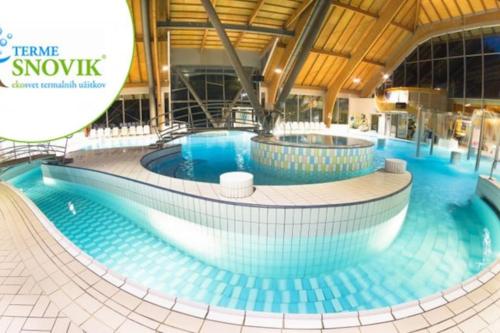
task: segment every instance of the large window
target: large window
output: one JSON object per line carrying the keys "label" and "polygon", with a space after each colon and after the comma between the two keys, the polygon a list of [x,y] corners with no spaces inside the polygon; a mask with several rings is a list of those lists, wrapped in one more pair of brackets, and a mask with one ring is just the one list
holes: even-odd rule
{"label": "large window", "polygon": [[[101,117],[93,123],[93,127],[100,128],[110,127],[111,128],[116,127],[129,126],[144,125],[149,124],[150,117],[149,110],[149,100],[147,95],[127,95],[115,101]],[[167,99],[165,105],[168,105],[168,99]]]}
{"label": "large window", "polygon": [[[171,75],[172,85],[172,114],[174,120],[187,122],[194,127],[213,127],[217,121],[223,121],[227,124],[230,120],[235,126],[242,125],[246,120],[247,114],[253,120],[253,113],[249,101],[248,96],[244,91],[240,82],[234,70],[229,67],[211,67],[188,66],[180,67],[173,71]],[[256,70],[252,68],[246,68],[249,77]],[[198,102],[198,101],[202,101],[203,109]]]}
{"label": "large window", "polygon": [[349,99],[347,98],[337,98],[334,108],[333,117],[333,123],[342,124],[348,124],[349,106]]}
{"label": "large window", "polygon": [[427,87],[427,88],[432,86],[432,61],[426,60],[427,61],[423,61],[419,62],[419,86],[422,87]]}
{"label": "large window", "polygon": [[406,66],[405,85],[408,86],[417,86],[418,82],[418,63],[407,63]]}
{"label": "large window", "polygon": [[434,75],[433,80],[433,85],[435,88],[446,89],[447,87],[447,80],[448,76],[447,67],[447,60],[439,59],[438,60],[434,60],[433,65],[433,71]]}
{"label": "large window", "polygon": [[472,57],[466,57],[466,97],[471,98],[481,98],[482,84],[482,56],[474,56]]}
{"label": "large window", "polygon": [[463,90],[464,82],[464,58],[454,58],[449,60],[449,79],[448,96],[456,98],[463,97],[464,88]]}
{"label": "large window", "polygon": [[405,70],[404,65],[405,64],[401,65],[394,71],[393,76],[393,86],[398,87],[404,86],[405,84]]}
{"label": "large window", "polygon": [[394,86],[403,86],[447,89],[449,98],[465,98],[470,99],[493,98],[500,99],[500,27],[489,27],[443,35],[424,42],[414,49],[404,61],[393,71],[392,80]]}
{"label": "large window", "polygon": [[285,111],[284,109],[285,116],[285,120],[288,122],[298,121],[298,96],[296,95],[290,94],[292,95],[289,95],[285,103]]}
{"label": "large window", "polygon": [[[500,54],[493,55],[484,55],[484,68],[487,69],[484,73],[484,98],[500,99]],[[498,40],[498,41],[500,45],[500,40]]]}
{"label": "large window", "polygon": [[321,122],[323,115],[323,97],[318,96],[302,95],[298,95],[290,94],[285,103],[285,108],[284,113],[285,117],[285,121],[290,122],[296,121],[307,122]]}
{"label": "large window", "polygon": [[445,40],[437,39],[433,39],[432,42],[433,54],[433,58],[443,58],[447,57],[447,41]]}

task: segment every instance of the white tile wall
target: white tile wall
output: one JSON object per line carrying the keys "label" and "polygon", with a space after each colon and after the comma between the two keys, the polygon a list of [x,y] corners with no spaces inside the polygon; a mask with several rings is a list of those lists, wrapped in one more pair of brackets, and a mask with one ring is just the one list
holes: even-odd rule
{"label": "white tile wall", "polygon": [[487,199],[490,203],[494,205],[498,212],[500,209],[500,185],[497,181],[492,179],[488,179],[488,177],[484,176],[480,176],[478,180],[477,188],[476,189],[476,193],[481,197]]}
{"label": "white tile wall", "polygon": [[[126,199],[127,214],[132,214],[144,227],[178,247],[214,265],[236,272],[271,275],[281,277],[320,273],[332,267],[350,263],[367,252],[380,251],[391,243],[404,219],[409,198],[410,186],[400,192],[376,201],[343,206],[316,207],[312,206],[298,207],[255,206],[215,201],[158,188],[145,184],[90,170],[48,165],[42,165],[43,177],[91,186]],[[385,242],[381,243],[379,238],[384,238]],[[142,216],[151,216],[147,220]],[[164,220],[171,223],[160,223]]]}

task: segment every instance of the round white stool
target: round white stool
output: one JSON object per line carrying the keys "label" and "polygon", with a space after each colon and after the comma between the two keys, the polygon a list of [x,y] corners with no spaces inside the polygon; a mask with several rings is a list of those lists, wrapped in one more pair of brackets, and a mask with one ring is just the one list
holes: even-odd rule
{"label": "round white stool", "polygon": [[385,171],[389,172],[390,173],[403,173],[406,171],[407,163],[406,161],[400,159],[396,159],[388,158],[389,159],[385,159]]}
{"label": "round white stool", "polygon": [[229,172],[220,175],[220,182],[222,189],[221,193],[224,197],[231,198],[244,198],[249,196],[253,194],[254,190],[254,178],[253,174],[245,172]]}

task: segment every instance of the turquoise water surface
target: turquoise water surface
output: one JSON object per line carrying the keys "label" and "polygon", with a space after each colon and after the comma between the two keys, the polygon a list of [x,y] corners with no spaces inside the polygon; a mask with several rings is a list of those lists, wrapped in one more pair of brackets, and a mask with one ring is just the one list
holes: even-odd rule
{"label": "turquoise water surface", "polygon": [[[376,150],[376,164],[380,165],[387,156],[406,159],[414,180],[408,214],[400,233],[392,245],[381,254],[342,268],[333,267],[325,274],[293,278],[268,278],[238,274],[211,266],[177,249],[140,226],[140,217],[129,209],[124,199],[99,191],[70,183],[43,184],[40,168],[13,180],[12,184],[22,190],[68,238],[84,251],[112,269],[150,287],[184,298],[214,305],[247,310],[300,313],[317,313],[361,310],[392,305],[423,297],[452,286],[479,272],[500,254],[500,220],[494,211],[474,194],[478,174],[473,172],[473,161],[464,161],[459,167],[448,164],[449,152],[436,148],[434,156],[428,156],[427,147],[423,147],[423,157],[415,158],[415,146],[411,143],[389,140],[384,150]],[[218,153],[207,158],[220,161],[229,160],[245,165],[247,156],[242,151],[240,157],[235,158],[235,151],[216,146]],[[483,161],[481,169],[482,174],[488,173],[490,164]]]}
{"label": "turquoise water surface", "polygon": [[[237,131],[215,131],[186,136],[173,141],[172,144],[182,144],[182,155],[174,158],[168,156],[151,162],[147,167],[157,173],[173,177],[204,182],[218,183],[220,174],[232,171],[244,171],[253,173],[255,185],[282,185],[305,184],[334,181],[364,175],[374,171],[373,167],[353,171],[329,173],[312,172],[307,176],[302,172],[286,171],[282,169],[278,171],[264,167],[253,161],[251,157],[251,139],[256,133]],[[308,138],[319,144],[319,141],[335,138],[339,145],[348,143],[345,137],[319,136],[312,135]],[[359,143],[358,139],[350,138],[349,143],[354,144]],[[291,139],[298,136],[287,136]]]}

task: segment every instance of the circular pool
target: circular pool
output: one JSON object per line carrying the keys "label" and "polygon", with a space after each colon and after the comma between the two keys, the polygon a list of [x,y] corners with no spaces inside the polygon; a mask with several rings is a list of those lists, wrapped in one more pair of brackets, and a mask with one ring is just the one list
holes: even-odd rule
{"label": "circular pool", "polygon": [[350,178],[368,173],[373,170],[373,158],[374,144],[370,141],[348,137],[313,134],[296,134],[294,135],[272,136],[273,137],[257,136],[252,138],[251,149],[251,158],[258,173],[277,175],[285,174],[301,183],[314,180],[320,181],[325,180],[330,181]]}
{"label": "circular pool", "polygon": [[[253,133],[238,131],[216,131],[191,135],[172,141],[171,144],[182,144],[181,154],[165,156],[149,162],[146,166],[149,170],[164,175],[177,178],[212,183],[218,183],[220,174],[235,171],[244,171],[254,174],[255,185],[290,185],[320,183],[346,179],[371,173],[375,170],[373,162],[374,146],[372,142],[354,138],[323,135],[306,135],[267,137],[257,136]],[[315,141],[314,145],[305,144],[304,141]]]}
{"label": "circular pool", "polygon": [[314,147],[317,148],[337,148],[341,149],[350,148],[368,148],[374,146],[371,141],[351,137],[317,134],[291,134],[289,135],[284,135],[269,137],[259,137],[254,139],[255,141],[266,142],[283,145],[307,147],[308,148]]}

